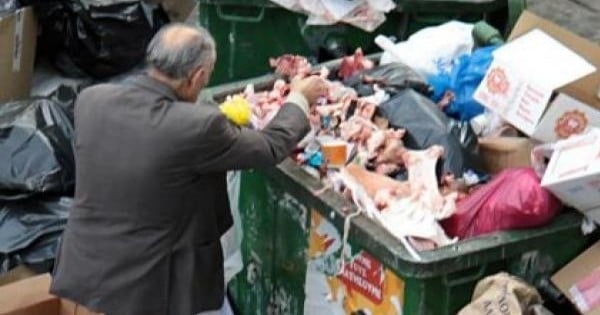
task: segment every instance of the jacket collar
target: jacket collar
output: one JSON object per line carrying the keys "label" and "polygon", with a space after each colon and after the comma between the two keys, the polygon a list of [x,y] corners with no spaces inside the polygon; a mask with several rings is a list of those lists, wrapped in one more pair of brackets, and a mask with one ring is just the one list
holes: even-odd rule
{"label": "jacket collar", "polygon": [[129,82],[137,86],[157,93],[168,98],[173,101],[177,101],[179,99],[176,95],[174,90],[169,86],[164,83],[157,80],[153,78],[146,74],[142,74],[144,75],[139,75],[134,77],[129,80]]}

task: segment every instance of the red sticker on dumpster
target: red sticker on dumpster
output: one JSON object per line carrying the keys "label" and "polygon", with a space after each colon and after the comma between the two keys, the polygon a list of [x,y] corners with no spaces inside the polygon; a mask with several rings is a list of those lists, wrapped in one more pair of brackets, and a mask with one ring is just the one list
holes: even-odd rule
{"label": "red sticker on dumpster", "polygon": [[368,298],[375,304],[380,304],[383,300],[383,269],[381,264],[370,255],[363,251],[350,262],[346,264],[343,273],[339,276],[343,283],[351,290],[356,291]]}

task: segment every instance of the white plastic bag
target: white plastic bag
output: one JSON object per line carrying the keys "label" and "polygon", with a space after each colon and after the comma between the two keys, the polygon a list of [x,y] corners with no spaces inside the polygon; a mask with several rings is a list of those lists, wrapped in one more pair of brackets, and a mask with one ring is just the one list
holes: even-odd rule
{"label": "white plastic bag", "polygon": [[224,259],[225,279],[226,284],[243,269],[243,263],[241,253],[241,246],[243,234],[242,224],[239,209],[239,202],[241,179],[241,171],[232,171],[227,174],[228,193],[230,202],[230,206],[233,218],[234,224],[221,238],[221,242],[223,250]]}
{"label": "white plastic bag", "polygon": [[385,51],[381,58],[381,64],[388,64],[394,62],[401,62],[408,65],[419,73],[425,77],[439,74],[442,71],[450,71],[452,67],[454,60],[458,57],[465,54],[470,54],[474,46],[474,42],[472,36],[473,25],[457,21],[451,21],[438,26],[424,28],[411,36],[405,41],[391,46],[385,44],[386,39],[380,36],[374,41]]}
{"label": "white plastic bag", "polygon": [[329,25],[341,22],[349,24],[369,32],[373,31],[385,21],[385,14],[391,11],[396,6],[394,0],[270,0],[273,2],[287,9],[308,15],[307,25]]}

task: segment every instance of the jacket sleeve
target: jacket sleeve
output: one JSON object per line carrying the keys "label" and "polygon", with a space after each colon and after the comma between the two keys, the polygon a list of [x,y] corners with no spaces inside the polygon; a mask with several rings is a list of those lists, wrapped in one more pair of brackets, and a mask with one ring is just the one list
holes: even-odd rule
{"label": "jacket sleeve", "polygon": [[219,172],[223,171],[273,166],[281,162],[290,154],[297,144],[310,131],[310,125],[307,117],[301,106],[287,102],[269,124],[261,131],[238,127],[233,124],[221,113],[215,113],[208,121],[206,134],[211,135],[202,140],[203,144],[199,146],[194,163],[195,172],[205,173]]}

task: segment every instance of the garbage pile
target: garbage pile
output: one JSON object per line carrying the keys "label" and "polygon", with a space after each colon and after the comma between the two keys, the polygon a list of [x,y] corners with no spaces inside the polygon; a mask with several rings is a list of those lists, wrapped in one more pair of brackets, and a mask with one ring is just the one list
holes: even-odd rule
{"label": "garbage pile", "polygon": [[84,88],[94,83],[120,80],[119,76],[143,68],[145,49],[152,36],[169,20],[161,6],[143,1],[87,0],[64,1],[10,0],[0,2],[0,55],[3,61],[0,67],[0,164],[0,275],[19,265],[25,265],[39,272],[51,271],[60,238],[65,227],[73,199],[75,179],[73,110],[77,94]]}
{"label": "garbage pile", "polygon": [[47,99],[35,99],[0,104],[0,181],[0,273],[5,272],[20,264],[39,265],[51,263],[55,255],[60,235],[66,225],[74,184],[75,176],[73,124],[66,109],[59,104]]}
{"label": "garbage pile", "polygon": [[[302,56],[286,55],[269,61],[279,78],[270,91],[255,91],[252,85],[247,86],[243,93],[227,98],[247,101],[253,117],[247,121],[254,128],[261,129],[272,119],[285,101],[290,81],[297,77],[317,75],[327,80],[330,90],[315,105],[310,115],[312,131],[301,143],[301,149],[292,157],[309,172],[322,179],[325,185],[344,195],[356,205],[359,211],[378,222],[412,249],[428,250],[451,244],[459,240],[504,230],[531,228],[546,225],[563,209],[560,199],[571,205],[578,205],[551,185],[542,185],[543,170],[549,159],[536,159],[532,169],[531,155],[533,144],[541,143],[539,138],[526,133],[523,127],[489,104],[478,94],[483,87],[506,84],[494,76],[499,53],[505,54],[516,44],[477,46],[471,34],[477,31],[472,25],[456,22],[450,22],[437,27],[426,28],[405,41],[396,45],[381,37],[375,41],[386,51],[380,60],[369,60],[359,48],[354,55],[343,58],[338,69],[315,68]],[[512,149],[521,155],[517,160],[493,161],[496,155],[515,155],[501,151],[504,141],[515,141],[520,146]],[[434,50],[430,38],[457,38],[454,42],[442,41],[447,48]],[[585,63],[575,60],[578,69],[571,71],[574,78],[590,72]],[[586,163],[594,160],[590,151]],[[585,205],[588,209],[594,200]],[[480,150],[480,139],[484,149]]]}

